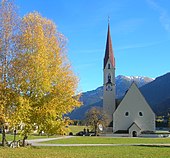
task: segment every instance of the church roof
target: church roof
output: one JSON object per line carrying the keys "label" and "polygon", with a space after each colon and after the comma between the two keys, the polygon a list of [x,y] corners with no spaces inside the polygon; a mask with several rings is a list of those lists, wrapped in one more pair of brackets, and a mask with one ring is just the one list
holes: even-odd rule
{"label": "church roof", "polygon": [[115,62],[113,48],[112,49],[112,44],[110,32],[110,26],[108,23],[108,28],[107,39],[105,52],[104,63],[104,68],[105,68],[109,58],[110,58],[110,61],[113,67],[115,67]]}
{"label": "church roof", "polygon": [[141,130],[141,128],[134,122],[133,122],[128,129],[129,130],[132,126],[136,125],[135,126]]}
{"label": "church roof", "polygon": [[[118,109],[122,107],[123,106],[125,105],[123,104],[128,104],[127,101],[128,101],[132,102],[130,104],[132,107],[132,103],[135,101],[133,100],[139,100],[137,101],[141,103],[142,101],[143,105],[144,105],[148,107],[148,110],[154,114],[153,110],[152,109],[148,103],[145,99],[144,97],[137,86],[135,82],[132,82],[132,83],[129,89],[126,93],[122,100],[121,100],[119,105],[117,107],[115,113],[119,110]],[[138,104],[135,104],[135,106],[138,106]]]}

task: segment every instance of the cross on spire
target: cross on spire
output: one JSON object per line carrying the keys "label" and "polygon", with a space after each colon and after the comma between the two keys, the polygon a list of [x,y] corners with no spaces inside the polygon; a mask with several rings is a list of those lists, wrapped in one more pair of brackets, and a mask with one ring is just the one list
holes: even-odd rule
{"label": "cross on spire", "polygon": [[108,16],[108,24],[110,24],[110,16]]}

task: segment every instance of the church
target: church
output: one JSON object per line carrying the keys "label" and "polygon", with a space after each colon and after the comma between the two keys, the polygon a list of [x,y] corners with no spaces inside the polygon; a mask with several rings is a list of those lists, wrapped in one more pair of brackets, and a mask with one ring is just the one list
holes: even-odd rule
{"label": "church", "polygon": [[114,52],[112,46],[111,36],[110,29],[110,24],[108,24],[108,28],[106,46],[104,60],[103,75],[103,82],[104,80],[103,86],[104,90],[103,99],[103,109],[107,117],[110,124],[106,127],[105,132],[108,133],[125,133],[130,135],[128,136],[138,136],[142,133],[154,132],[155,130],[155,115],[154,113],[147,102],[135,83],[132,83],[132,84],[129,89],[126,93],[124,97],[119,104],[116,100],[116,96],[115,87],[116,87],[115,80],[115,67],[116,67],[115,63]]}

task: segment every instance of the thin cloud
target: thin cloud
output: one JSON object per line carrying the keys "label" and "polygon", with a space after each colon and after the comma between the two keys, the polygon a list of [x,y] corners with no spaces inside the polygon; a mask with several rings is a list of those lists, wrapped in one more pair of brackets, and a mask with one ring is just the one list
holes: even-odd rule
{"label": "thin cloud", "polygon": [[75,51],[73,52],[82,53],[89,54],[93,53],[97,53],[103,51],[105,49],[89,49],[85,50],[81,50]]}
{"label": "thin cloud", "polygon": [[160,14],[159,18],[162,25],[166,31],[170,32],[170,17],[166,9],[157,4],[154,0],[147,0],[148,4],[155,10]]}
{"label": "thin cloud", "polygon": [[158,45],[162,43],[163,43],[163,41],[161,42],[147,43],[141,43],[130,45],[124,46],[117,48],[117,50],[121,50],[130,49],[140,48],[144,48],[153,46]]}
{"label": "thin cloud", "polygon": [[94,60],[93,60],[88,63],[78,63],[78,65],[77,69],[84,69],[91,68],[95,66],[97,66],[96,63],[97,62],[100,60],[98,59]]}

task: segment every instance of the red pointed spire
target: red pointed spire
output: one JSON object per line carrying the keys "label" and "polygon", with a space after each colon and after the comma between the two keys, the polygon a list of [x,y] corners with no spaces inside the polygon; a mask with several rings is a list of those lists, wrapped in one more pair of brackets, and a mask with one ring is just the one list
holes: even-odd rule
{"label": "red pointed spire", "polygon": [[110,59],[112,66],[115,67],[114,52],[113,51],[111,38],[110,31],[110,25],[108,21],[108,28],[107,39],[105,52],[104,63],[104,67],[105,69],[108,59]]}

